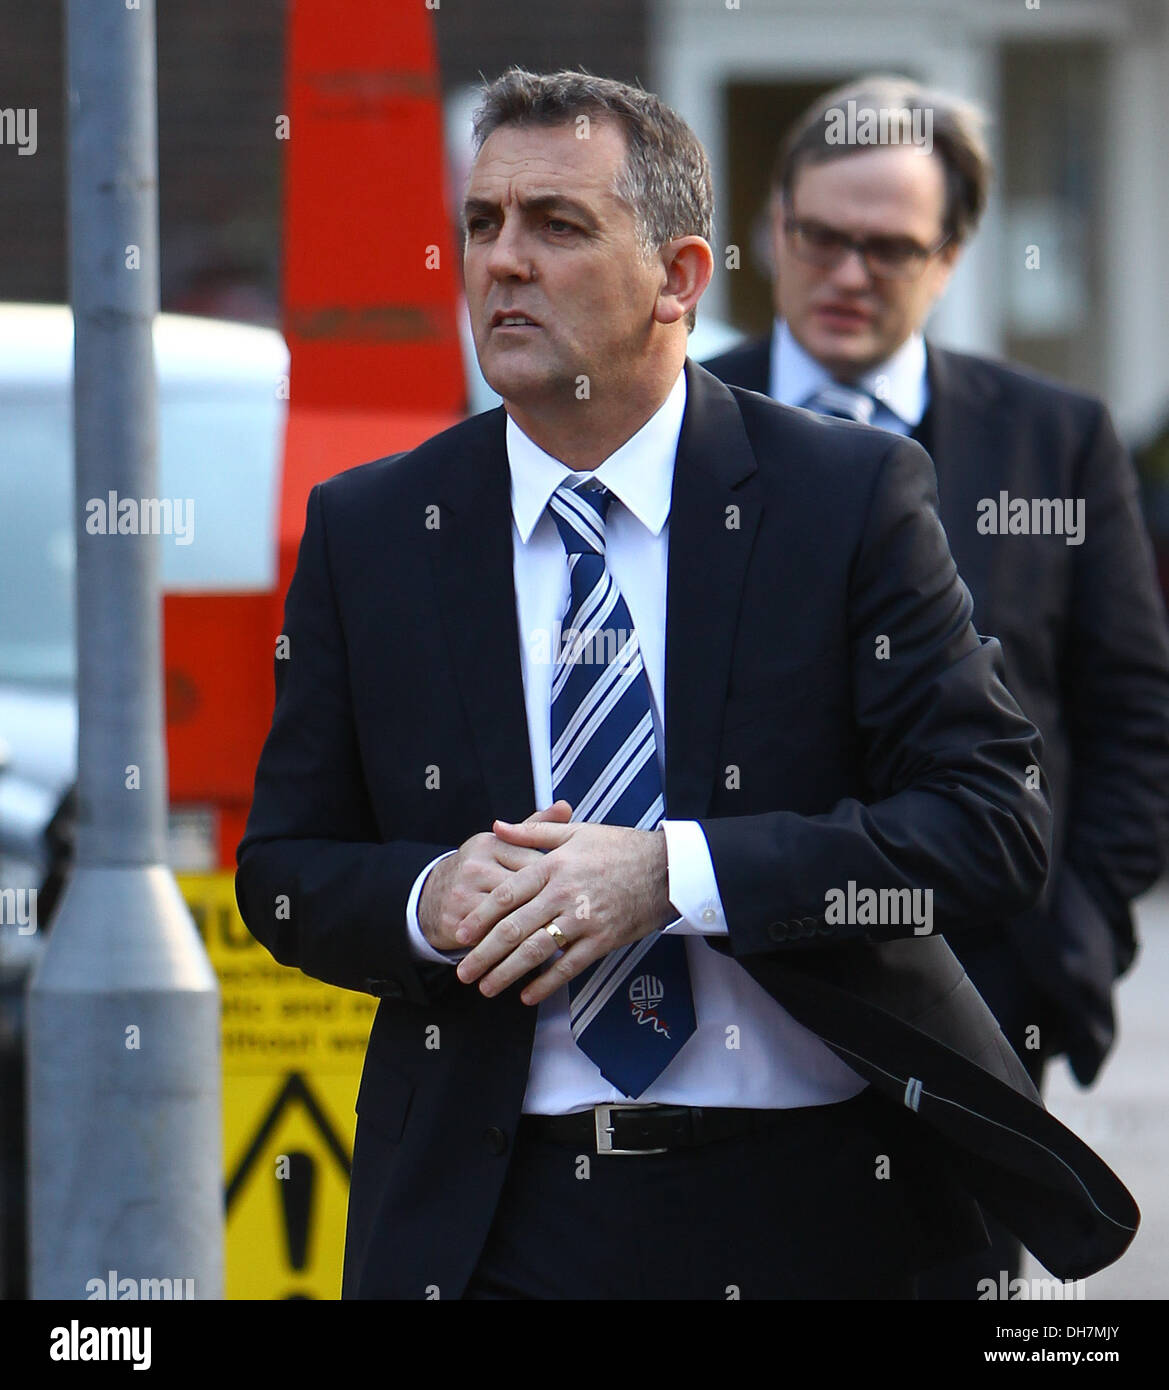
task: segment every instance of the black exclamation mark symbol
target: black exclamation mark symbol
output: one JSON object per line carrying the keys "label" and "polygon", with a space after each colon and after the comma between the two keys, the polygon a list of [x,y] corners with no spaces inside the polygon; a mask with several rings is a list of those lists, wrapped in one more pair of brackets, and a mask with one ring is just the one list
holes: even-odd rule
{"label": "black exclamation mark symbol", "polygon": [[[286,1245],[289,1266],[296,1272],[303,1272],[307,1267],[313,1196],[315,1188],[316,1164],[311,1155],[302,1151],[293,1151],[288,1154],[288,1176],[278,1182],[284,1216]],[[289,1293],[286,1299],[309,1299],[311,1295],[304,1293]]]}

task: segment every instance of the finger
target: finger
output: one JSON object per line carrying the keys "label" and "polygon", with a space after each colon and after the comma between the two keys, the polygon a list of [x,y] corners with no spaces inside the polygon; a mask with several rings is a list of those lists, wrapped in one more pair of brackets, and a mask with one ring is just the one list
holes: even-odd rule
{"label": "finger", "polygon": [[561,951],[556,941],[543,925],[526,935],[497,965],[479,980],[480,992],[487,997],[492,997],[544,966]]}
{"label": "finger", "polygon": [[[499,957],[490,953],[513,948],[523,936],[536,927],[554,919],[555,912],[542,903],[536,913],[523,910],[534,902],[547,884],[548,874],[545,861],[541,859],[539,863],[509,875],[455,925],[454,938],[462,944],[479,942],[474,951],[463,960],[474,958],[473,964],[493,965]],[[494,933],[500,933],[495,941],[488,947]],[[521,915],[519,921],[509,922],[509,918]]]}
{"label": "finger", "polygon": [[526,1005],[537,1005],[553,995],[574,977],[580,974],[599,957],[595,944],[590,938],[583,938],[555,956],[545,970],[521,991],[520,999]]}
{"label": "finger", "polygon": [[459,963],[456,969],[457,976],[466,984],[479,980],[520,947],[530,936],[544,925],[555,920],[558,909],[538,896],[492,926]]}
{"label": "finger", "polygon": [[501,840],[497,835],[492,835],[491,859],[487,863],[495,863],[509,869],[523,869],[529,865],[538,865],[546,853],[541,849],[533,849],[528,845],[513,845],[505,840]]}
{"label": "finger", "polygon": [[[542,863],[507,873],[484,895],[479,897],[454,924],[455,939],[462,944],[482,943],[485,937],[509,916],[529,903],[542,891],[547,881],[547,873]],[[529,928],[532,924],[530,919],[526,919]]]}
{"label": "finger", "polygon": [[497,819],[493,824],[493,830],[499,839],[513,845],[523,845],[542,850],[550,850],[559,847],[575,834],[579,823],[529,823],[513,824]]}
{"label": "finger", "polygon": [[567,801],[560,799],[553,803],[550,807],[536,811],[526,818],[523,824],[531,824],[547,822],[560,823],[565,823],[571,820],[572,808]]}
{"label": "finger", "polygon": [[[465,861],[453,877],[449,888],[454,925],[496,887],[515,871],[511,868],[501,864],[494,858],[477,858]],[[532,855],[531,859],[517,860],[516,869],[543,858],[537,852],[511,847],[516,854]]]}
{"label": "finger", "polygon": [[[504,884],[513,879],[520,870],[545,864],[545,853],[524,847],[509,846],[492,838],[498,850],[498,858],[468,860],[462,881],[455,885],[450,906],[452,914],[450,929],[459,945],[472,945],[480,940],[509,908],[507,904],[517,905],[531,898],[533,890],[528,879],[521,880],[507,897],[502,908],[491,895]],[[481,908],[485,910],[469,923],[465,920]],[[537,883],[546,881],[542,874]]]}
{"label": "finger", "polygon": [[508,869],[519,869],[528,864],[539,862],[545,856],[545,851],[526,846],[512,844],[504,841],[490,831],[475,837],[475,845],[459,850],[460,872],[464,875],[481,873],[485,867],[492,869],[501,864]]}
{"label": "finger", "polygon": [[[480,868],[452,886],[446,902],[446,914],[449,932],[452,936],[464,919],[489,900],[491,893],[501,884],[514,875],[512,871],[493,864]],[[478,938],[472,934],[473,940]]]}

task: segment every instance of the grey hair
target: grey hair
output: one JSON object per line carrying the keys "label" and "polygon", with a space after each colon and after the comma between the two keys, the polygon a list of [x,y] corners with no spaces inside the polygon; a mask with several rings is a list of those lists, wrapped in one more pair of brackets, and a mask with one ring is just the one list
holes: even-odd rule
{"label": "grey hair", "polygon": [[[625,135],[626,156],[612,190],[634,213],[642,255],[650,260],[669,240],[694,234],[713,244],[713,188],[709,162],[700,142],[682,118],[654,94],[617,81],[570,70],[538,75],[514,65],[484,88],[482,102],[473,117],[474,150],[477,154],[492,132],[504,126],[556,126],[570,123],[580,116],[612,121]],[[692,330],[695,316],[693,309],[686,318]]]}
{"label": "grey hair", "polygon": [[793,125],[779,147],[772,173],[772,189],[790,202],[796,177],[803,166],[828,162],[857,152],[857,146],[833,143],[828,136],[828,113],[855,101],[857,109],[930,112],[933,148],[942,160],[947,185],[943,230],[961,244],[974,233],[985,208],[992,168],[983,133],[987,114],[974,104],[925,87],[902,75],[870,74],[820,97]]}

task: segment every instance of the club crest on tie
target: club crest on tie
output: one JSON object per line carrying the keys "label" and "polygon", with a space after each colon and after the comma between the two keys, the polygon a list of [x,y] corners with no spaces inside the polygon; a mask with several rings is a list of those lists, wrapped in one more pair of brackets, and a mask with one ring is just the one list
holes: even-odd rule
{"label": "club crest on tie", "polygon": [[668,1025],[656,1015],[656,1008],[664,998],[665,991],[661,979],[651,974],[643,974],[634,978],[629,985],[628,994],[631,1009],[639,1025],[652,1024],[654,1031],[669,1038]]}

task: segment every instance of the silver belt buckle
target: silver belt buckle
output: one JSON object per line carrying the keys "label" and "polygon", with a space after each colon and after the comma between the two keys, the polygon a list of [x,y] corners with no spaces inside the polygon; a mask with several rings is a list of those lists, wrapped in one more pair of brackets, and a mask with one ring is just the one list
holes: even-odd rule
{"label": "silver belt buckle", "polygon": [[642,1111],[658,1107],[651,1105],[629,1105],[619,1104],[596,1104],[594,1108],[597,1154],[629,1155],[658,1154],[668,1152],[667,1148],[637,1149],[621,1149],[613,1146],[613,1131],[612,1116],[614,1111]]}

